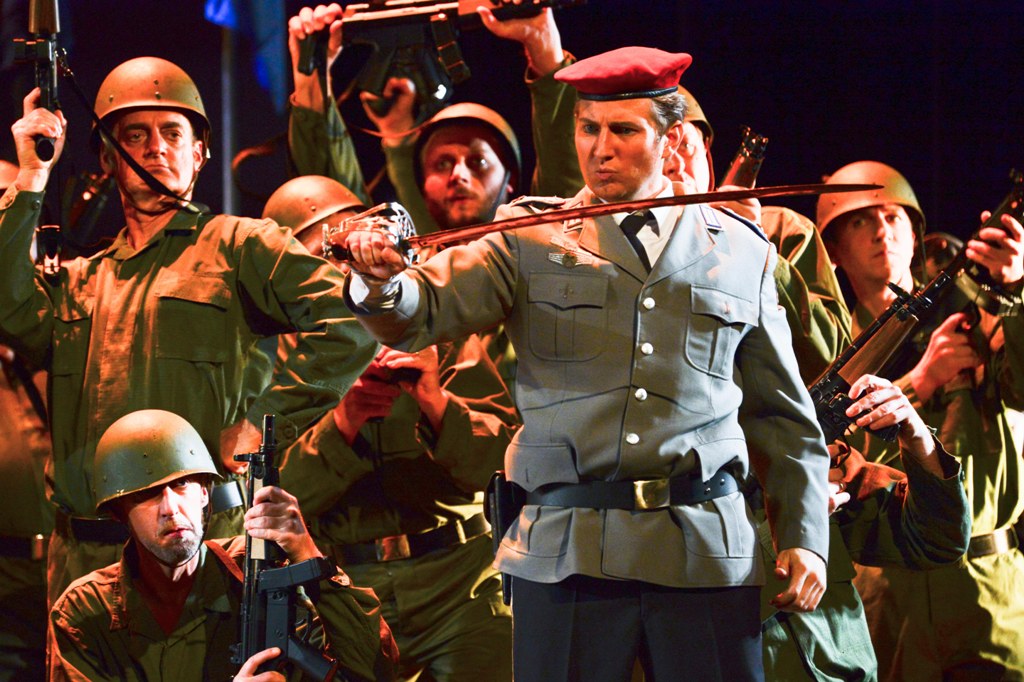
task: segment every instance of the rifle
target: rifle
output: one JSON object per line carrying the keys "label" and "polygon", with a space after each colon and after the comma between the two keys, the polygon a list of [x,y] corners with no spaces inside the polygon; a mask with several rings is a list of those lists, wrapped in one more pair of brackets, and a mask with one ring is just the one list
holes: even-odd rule
{"label": "rifle", "polygon": [[[60,108],[58,97],[58,82],[59,68],[63,55],[57,44],[57,37],[60,30],[58,9],[56,0],[29,0],[29,39],[15,39],[15,63],[28,63],[34,66],[36,86],[40,88],[40,106],[54,112]],[[36,154],[42,161],[50,161],[54,156],[56,139],[40,137],[36,139]]]}
{"label": "rifle", "polygon": [[[964,294],[969,302],[994,314],[1006,315],[1020,312],[1021,296],[1008,292],[988,278],[984,282],[976,278],[977,266],[967,258],[966,249],[962,249],[924,288],[912,294],[891,283],[889,287],[896,295],[896,300],[855,339],[808,388],[827,443],[839,439],[858,418],[846,416],[845,411],[855,401],[847,395],[852,383],[865,374],[879,374],[921,321],[927,317],[945,297],[956,289]],[[999,206],[979,229],[1000,225],[1001,216],[1007,214],[1024,221],[1024,175],[1014,170],[1011,174],[1012,189]],[[893,426],[871,432],[886,440],[895,441],[899,427]]]}
{"label": "rifle", "polygon": [[[457,40],[461,29],[480,25],[476,9],[480,4],[489,7],[499,19],[534,16],[545,7],[560,8],[584,4],[586,0],[525,0],[519,5],[506,0],[370,0],[366,3],[350,3],[344,8],[342,37],[343,45],[364,45],[370,47],[370,55],[355,78],[357,87],[381,97],[387,81],[392,77],[408,77],[414,82],[420,106],[420,119],[425,120],[441,109],[450,100],[454,86],[468,79],[471,71],[463,59]],[[317,68],[322,75],[326,65],[327,31],[305,38],[300,45],[299,70],[310,76]],[[384,114],[390,105],[383,99],[378,114]]]}
{"label": "rifle", "polygon": [[[58,97],[58,75],[63,66],[63,53],[56,41],[60,30],[59,14],[56,0],[29,0],[29,39],[14,39],[14,61],[18,64],[32,64],[35,75],[35,84],[40,90],[40,106],[54,112],[60,108]],[[42,225],[37,230],[45,277],[52,280],[58,276],[60,269],[60,253],[62,246],[62,237],[59,225]],[[42,161],[49,161],[54,158],[56,139],[38,136],[35,141],[36,153]]]}
{"label": "rifle", "polygon": [[[334,564],[321,556],[284,567],[284,552],[274,543],[247,535],[244,568],[244,586],[240,617],[240,641],[232,647],[232,662],[240,666],[255,654],[271,647],[278,647],[282,653],[275,661],[261,667],[260,671],[277,668],[285,662],[292,662],[314,679],[324,681],[334,679],[338,666],[337,660],[326,656],[323,652],[298,638],[295,633],[296,606],[299,596],[297,589],[300,585],[308,592],[315,594],[319,581],[335,575],[337,570]],[[257,491],[266,486],[279,485],[279,472],[274,462],[276,447],[274,431],[274,416],[268,414],[263,417],[262,441],[258,453],[234,454],[234,460],[249,463],[246,481],[248,503],[250,507]]]}

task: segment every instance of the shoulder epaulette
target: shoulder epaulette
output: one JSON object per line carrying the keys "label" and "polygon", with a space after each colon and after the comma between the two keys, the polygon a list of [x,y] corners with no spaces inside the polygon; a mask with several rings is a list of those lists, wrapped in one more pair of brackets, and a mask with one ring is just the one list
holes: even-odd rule
{"label": "shoulder epaulette", "polygon": [[732,211],[726,208],[716,207],[716,209],[728,215],[746,226],[759,237],[766,242],[770,241],[760,226],[748,219],[739,215]]}
{"label": "shoulder epaulette", "polygon": [[513,200],[507,205],[537,210],[549,210],[555,208],[560,208],[566,204],[567,199],[560,197],[554,197],[532,196],[524,195]]}

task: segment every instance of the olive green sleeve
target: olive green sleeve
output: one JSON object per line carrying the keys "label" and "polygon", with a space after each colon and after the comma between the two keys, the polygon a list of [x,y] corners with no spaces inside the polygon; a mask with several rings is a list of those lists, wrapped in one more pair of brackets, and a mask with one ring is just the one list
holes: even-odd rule
{"label": "olive green sleeve", "polygon": [[131,666],[131,661],[119,659],[116,647],[105,643],[105,637],[111,626],[110,616],[105,609],[101,598],[93,593],[92,586],[88,585],[78,590],[65,592],[50,611],[50,625],[51,631],[49,665],[50,679],[54,682],[98,682],[122,680],[121,668]]}
{"label": "olive green sleeve", "polygon": [[538,195],[569,197],[574,196],[585,184],[579,167],[574,138],[575,125],[574,112],[576,98],[574,88],[555,79],[554,75],[558,70],[575,62],[575,57],[565,52],[565,58],[557,70],[535,79],[526,78],[531,97],[531,120],[533,140],[537,160],[532,180],[531,193]]}
{"label": "olive green sleeve", "polygon": [[853,451],[846,465],[849,479],[847,489],[853,499],[836,513],[846,544],[853,559],[862,565],[897,566],[916,569],[929,569],[956,561],[966,551],[971,532],[970,511],[963,485],[963,472],[958,462],[935,440],[939,461],[944,473],[943,477],[933,475],[910,457],[901,457],[905,474],[883,465],[865,462],[859,452]]}
{"label": "olive green sleeve", "polygon": [[[1002,336],[1004,345],[994,357],[996,373],[1000,384],[1001,394],[1008,407],[1018,410],[1024,410],[1024,313],[1018,313],[1000,318],[1000,324],[997,333]],[[1014,295],[1020,296],[1019,285]]]}
{"label": "olive green sleeve", "polygon": [[410,214],[418,234],[423,235],[437,231],[438,225],[429,212],[424,198],[416,181],[414,151],[415,153],[415,138],[410,136],[397,146],[383,146],[386,162],[387,172],[399,202]]}
{"label": "olive green sleeve", "polygon": [[320,594],[316,604],[316,609],[328,643],[327,653],[339,661],[339,671],[346,680],[384,681],[394,679],[394,668],[398,661],[398,651],[388,626],[382,618],[380,603],[372,589],[353,586],[348,576],[339,570],[339,574],[328,580],[320,581]]}
{"label": "olive green sleeve", "polygon": [[341,501],[354,483],[373,471],[371,460],[362,457],[349,445],[336,427],[332,412],[328,413],[288,448],[282,461],[280,473],[281,486],[296,497],[304,515],[311,519],[330,510]]}
{"label": "olive green sleeve", "polygon": [[[0,288],[0,340],[39,367],[48,361],[53,331],[54,309],[48,287],[33,265],[29,255],[35,228],[39,222],[44,193],[22,191],[15,194],[10,190],[4,196],[0,213],[0,271],[4,274]],[[61,277],[68,276],[63,271]]]}
{"label": "olive green sleeve", "polygon": [[442,369],[441,386],[451,396],[438,434],[422,418],[420,422],[421,438],[427,443],[433,459],[442,466],[462,489],[470,493],[484,490],[493,473],[503,467],[504,455],[519,422],[510,394],[479,337],[475,334],[453,344],[442,344],[438,349],[445,355],[439,360]]}
{"label": "olive green sleeve", "polygon": [[824,245],[813,223],[805,217],[788,208],[765,205],[762,209],[762,225],[768,238],[775,244],[780,256],[775,270],[776,286],[780,302],[785,309],[788,324],[792,333],[794,349],[800,361],[801,378],[808,384],[814,381],[851,342],[851,316],[843,300],[839,285]]}
{"label": "olive green sleeve", "polygon": [[335,103],[331,102],[326,115],[312,110],[294,105],[290,108],[288,142],[290,166],[293,175],[320,175],[332,178],[351,190],[368,206],[372,204],[351,136]]}
{"label": "olive green sleeve", "polygon": [[278,414],[283,420],[278,429],[279,442],[287,446],[338,402],[372,360],[378,346],[352,317],[341,296],[343,277],[337,269],[322,259],[312,256],[283,228],[269,221],[251,221],[247,229],[240,230],[238,281],[255,319],[266,318],[286,329],[297,331],[296,349],[285,361],[275,380],[257,397],[248,411],[247,417],[254,424],[260,424],[264,413]]}

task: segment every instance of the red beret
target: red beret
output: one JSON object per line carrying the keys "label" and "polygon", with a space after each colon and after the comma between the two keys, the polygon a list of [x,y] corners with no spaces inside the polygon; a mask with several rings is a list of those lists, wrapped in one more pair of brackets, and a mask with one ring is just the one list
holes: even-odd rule
{"label": "red beret", "polygon": [[599,100],[612,100],[655,97],[675,92],[681,75],[692,62],[692,57],[685,53],[670,53],[655,48],[641,47],[624,47],[581,60],[555,73],[555,78],[576,87],[580,99]]}

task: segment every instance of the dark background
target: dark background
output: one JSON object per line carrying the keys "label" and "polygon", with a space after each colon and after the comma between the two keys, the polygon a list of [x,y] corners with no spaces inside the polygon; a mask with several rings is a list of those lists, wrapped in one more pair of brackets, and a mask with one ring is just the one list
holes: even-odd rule
{"label": "dark background", "polygon": [[[1021,133],[1024,87],[1024,4],[1017,0],[981,2],[789,2],[589,0],[587,5],[558,12],[564,47],[581,58],[620,46],[638,44],[692,53],[694,62],[681,81],[697,96],[715,130],[715,162],[719,177],[736,149],[743,124],[770,138],[760,185],[814,182],[848,162],[863,159],[881,160],[903,171],[915,189],[931,228],[966,236],[977,226],[979,211],[994,207],[1007,192],[1010,167],[1024,168],[1024,137]],[[214,158],[199,181],[196,197],[218,211],[223,208],[220,81],[221,29],[205,20],[201,0],[62,0],[62,21],[70,51],[70,63],[83,89],[92,97],[105,74],[125,59],[146,55],[162,56],[182,66],[198,83],[212,121]],[[456,90],[455,101],[476,100],[502,112],[521,135],[530,169],[528,93],[522,79],[525,65],[518,46],[479,30],[464,32],[459,44],[474,76]],[[235,121],[238,149],[257,144],[285,131],[285,118],[277,115],[252,74],[250,42],[239,37],[236,69],[237,105]],[[240,177],[255,196],[243,196],[235,212],[259,215],[264,196],[287,178],[283,153],[244,163]],[[70,120],[69,146],[59,177],[98,167],[87,145],[88,118],[65,87],[61,97]],[[32,78],[23,67],[8,67],[2,73],[4,129],[20,114],[20,100]],[[354,131],[367,178],[374,176],[383,162],[376,139]],[[1,30],[9,38],[26,32],[14,0],[5,0]],[[354,98],[342,108],[352,127],[369,125]],[[813,199],[793,199],[787,204],[813,217]],[[338,77],[355,69],[343,56]],[[11,143],[5,138],[0,153],[11,159]],[[302,4],[288,0],[285,11],[293,14]],[[387,199],[386,181],[375,198]],[[106,220],[122,224],[115,209]]]}

